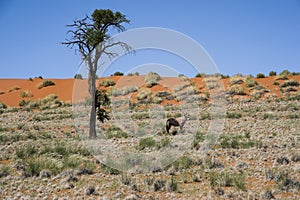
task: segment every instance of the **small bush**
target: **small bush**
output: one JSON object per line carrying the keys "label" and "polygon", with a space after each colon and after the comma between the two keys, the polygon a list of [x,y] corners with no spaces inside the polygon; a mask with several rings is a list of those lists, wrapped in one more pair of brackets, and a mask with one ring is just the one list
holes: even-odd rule
{"label": "small bush", "polygon": [[0,109],[6,109],[7,107],[8,106],[0,101]]}
{"label": "small bush", "polygon": [[281,75],[274,80],[288,80],[288,79],[287,75]]}
{"label": "small bush", "polygon": [[167,189],[169,192],[173,192],[178,190],[178,184],[175,178],[173,177],[175,176],[172,176],[170,181],[169,181],[167,185]]}
{"label": "small bush", "polygon": [[233,112],[227,112],[226,117],[232,119],[238,119],[242,117],[242,114],[241,113]]}
{"label": "small bush", "polygon": [[246,87],[253,87],[259,84],[252,78],[253,77],[247,76],[245,80],[245,83]]}
{"label": "small bush", "polygon": [[158,84],[158,82],[154,81],[149,81],[148,83],[147,81],[146,87],[150,88]]}
{"label": "small bush", "polygon": [[121,182],[125,185],[130,185],[131,181],[131,179],[130,175],[128,175],[124,173],[121,175]]}
{"label": "small bush", "polygon": [[205,135],[201,132],[197,131],[197,132],[194,139],[192,143],[192,147],[197,149],[197,151],[200,147],[200,144],[199,143],[203,142],[205,139]]}
{"label": "small bush", "polygon": [[139,100],[143,100],[149,98],[151,94],[151,90],[147,89],[141,89],[138,91],[137,98]]}
{"label": "small bush", "polygon": [[156,191],[163,191],[165,189],[166,181],[161,179],[159,179],[155,181],[153,185],[153,190]]}
{"label": "small bush", "polygon": [[120,88],[116,88],[110,91],[110,94],[115,97],[117,96],[126,95],[130,93],[135,92],[138,90],[138,86],[125,86],[125,87],[118,89]]}
{"label": "small bush", "polygon": [[284,70],[278,75],[282,76],[286,76],[291,75],[290,71],[286,70]]}
{"label": "small bush", "polygon": [[103,169],[105,173],[112,175],[119,175],[121,172],[119,170],[109,166],[102,164],[101,165],[102,170]]}
{"label": "small bush", "polygon": [[12,87],[12,88],[7,91],[10,92],[16,91],[21,89],[19,86],[16,86]]}
{"label": "small bush", "polygon": [[153,137],[146,137],[148,138],[144,138],[140,139],[138,147],[139,150],[143,150],[147,148],[151,148],[150,149],[156,146],[156,142]]}
{"label": "small bush", "polygon": [[144,80],[146,83],[151,82],[157,82],[162,79],[161,78],[157,73],[154,72],[150,72],[145,76]]}
{"label": "small bush", "polygon": [[280,86],[280,83],[276,81],[274,81],[273,84],[274,85],[278,86],[279,84]]}
{"label": "small bush", "polygon": [[257,143],[249,138],[246,137],[241,135],[234,136],[232,135],[222,135],[220,138],[220,144],[221,148],[229,148],[238,149],[243,148],[241,149],[246,149],[254,147]]}
{"label": "small bush", "polygon": [[288,192],[294,189],[297,191],[299,191],[300,189],[300,182],[291,178],[290,174],[287,172],[280,172],[276,174],[275,175],[274,179],[276,183],[280,190]]}
{"label": "small bush", "polygon": [[37,153],[38,153],[38,152],[37,148],[33,145],[32,144],[28,144],[26,145],[20,146],[20,147],[16,149],[16,154],[17,158],[23,159],[28,158],[32,156]]}
{"label": "small bush", "polygon": [[206,74],[204,73],[199,73],[194,76],[199,78],[202,77],[206,77]]}
{"label": "small bush", "polygon": [[261,73],[260,73],[256,75],[256,78],[265,78],[265,75]]}
{"label": "small bush", "polygon": [[244,82],[244,78],[240,75],[236,75],[230,78],[230,84],[233,85],[240,84]]}
{"label": "small bush", "polygon": [[217,186],[220,187],[229,187],[233,186],[239,190],[246,190],[245,183],[244,175],[241,173],[237,174],[233,174],[228,172],[222,172],[220,173],[213,172],[209,173],[209,181],[212,188],[213,186],[213,188]]}
{"label": "small bush", "polygon": [[105,133],[108,139],[115,138],[127,138],[128,136],[129,135],[120,128],[116,126],[113,126],[109,128],[106,132],[107,133]]}
{"label": "small bush", "polygon": [[300,86],[299,85],[298,81],[294,80],[289,80],[285,81],[283,84],[282,83],[280,87],[282,88],[291,86],[296,87]]}
{"label": "small bush", "polygon": [[136,73],[128,73],[127,76],[139,76],[139,72],[134,72]]}
{"label": "small bush", "polygon": [[0,178],[8,176],[10,173],[10,167],[5,165],[2,165],[0,168]]}
{"label": "small bush", "polygon": [[234,95],[245,95],[246,94],[243,87],[239,85],[234,85],[232,86],[231,86],[229,90],[229,94]]}
{"label": "small bush", "polygon": [[185,169],[189,169],[194,163],[194,161],[190,158],[186,156],[182,156],[184,157],[181,157],[174,162],[173,165],[173,166],[176,171]]}
{"label": "small bush", "polygon": [[74,79],[83,79],[83,76],[80,74],[75,74]]}
{"label": "small bush", "polygon": [[102,80],[99,84],[99,86],[109,87],[110,86],[114,86],[115,84],[115,82],[113,80],[109,79],[106,79]]}
{"label": "small bush", "polygon": [[56,84],[52,81],[50,80],[46,80],[37,85],[38,90],[39,89],[42,89],[44,87],[52,86]]}
{"label": "small bush", "polygon": [[212,119],[211,118],[211,116],[209,112],[202,112],[200,115],[200,120]]}
{"label": "small bush", "polygon": [[116,72],[112,75],[115,76],[123,76],[125,74],[121,72]]}
{"label": "small bush", "polygon": [[52,174],[58,174],[61,170],[58,162],[53,159],[51,159],[44,157],[34,157],[27,159],[25,162],[25,169],[24,169],[26,176],[39,176],[40,172],[43,170],[48,170],[52,172]]}
{"label": "small bush", "polygon": [[274,71],[270,71],[269,74],[269,76],[276,76],[278,74]]}
{"label": "small bush", "polygon": [[33,95],[31,91],[22,91],[20,94],[22,98],[31,97],[33,97]]}

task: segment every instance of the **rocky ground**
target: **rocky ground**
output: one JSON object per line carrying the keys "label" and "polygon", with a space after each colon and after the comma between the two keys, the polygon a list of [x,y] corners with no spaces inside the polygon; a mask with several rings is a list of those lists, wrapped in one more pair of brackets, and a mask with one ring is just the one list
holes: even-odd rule
{"label": "rocky ground", "polygon": [[[183,154],[174,162],[163,168],[153,168],[150,172],[142,173],[135,172],[129,173],[114,169],[100,163],[82,143],[75,126],[71,105],[56,106],[52,108],[27,110],[8,109],[0,115],[0,199],[7,199],[273,199],[300,199],[300,100],[260,100],[254,101],[247,99],[229,101],[226,105],[226,113],[223,131],[218,140],[204,156],[201,147],[207,138],[207,131],[211,121],[208,103],[201,104],[199,108],[190,110],[191,119],[186,123],[186,127],[193,127],[193,124],[199,124],[191,143]],[[113,134],[107,140],[119,147],[150,153],[168,144],[177,135],[167,135],[164,131],[153,136],[156,140],[151,142],[141,143],[142,138],[135,139],[127,135],[119,127],[111,129],[112,121],[102,126],[106,134]],[[148,121],[147,116],[136,110],[130,113],[141,123]]]}

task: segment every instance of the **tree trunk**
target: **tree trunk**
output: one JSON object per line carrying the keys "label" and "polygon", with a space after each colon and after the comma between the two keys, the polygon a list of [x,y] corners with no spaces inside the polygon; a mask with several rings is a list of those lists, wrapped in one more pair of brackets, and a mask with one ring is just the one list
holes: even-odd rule
{"label": "tree trunk", "polygon": [[90,78],[89,83],[89,90],[91,98],[91,110],[90,117],[89,134],[89,138],[96,138],[96,106],[95,108],[96,102],[95,96],[96,92],[96,85],[95,74],[94,70],[90,68],[90,72],[89,77]]}

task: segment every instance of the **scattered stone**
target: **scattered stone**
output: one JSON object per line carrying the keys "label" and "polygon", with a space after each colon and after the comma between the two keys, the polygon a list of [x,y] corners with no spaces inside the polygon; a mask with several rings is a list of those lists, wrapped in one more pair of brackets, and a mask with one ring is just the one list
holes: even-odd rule
{"label": "scattered stone", "polygon": [[156,173],[161,172],[163,171],[161,167],[157,166],[155,166],[154,168],[153,166],[152,173]]}
{"label": "scattered stone", "polygon": [[92,171],[87,168],[82,168],[75,171],[76,176],[77,175],[82,175],[87,174],[88,175],[92,174]]}
{"label": "scattered stone", "polygon": [[279,157],[281,158],[277,158],[276,162],[280,164],[285,164],[286,165],[290,163],[290,161],[285,157]]}
{"label": "scattered stone", "polygon": [[271,190],[266,190],[261,196],[262,199],[270,200],[271,199],[275,199],[274,195],[273,195]]}
{"label": "scattered stone", "polygon": [[131,190],[135,191],[140,192],[140,191],[137,185],[135,184],[134,184],[131,186]]}
{"label": "scattered stone", "polygon": [[74,187],[73,183],[67,183],[69,182],[65,183],[62,185],[62,189],[69,189],[74,188]]}
{"label": "scattered stone", "polygon": [[135,194],[132,194],[130,195],[126,197],[125,196],[125,200],[136,200],[142,198],[140,196]]}
{"label": "scattered stone", "polygon": [[239,163],[235,166],[238,168],[243,169],[247,169],[248,168],[248,164],[244,163],[243,161],[242,163]]}
{"label": "scattered stone", "polygon": [[197,175],[193,176],[193,182],[201,182],[201,176],[199,174],[195,174]]}
{"label": "scattered stone", "polygon": [[50,172],[47,170],[43,170],[39,173],[39,177],[42,178],[50,178],[51,176]]}
{"label": "scattered stone", "polygon": [[300,162],[300,154],[296,155],[293,155],[291,159],[293,162]]}
{"label": "scattered stone", "polygon": [[89,196],[90,195],[91,195],[95,192],[95,188],[92,186],[88,186],[85,191],[85,194]]}
{"label": "scattered stone", "polygon": [[217,195],[221,196],[225,194],[225,191],[221,188],[217,188],[215,191]]}

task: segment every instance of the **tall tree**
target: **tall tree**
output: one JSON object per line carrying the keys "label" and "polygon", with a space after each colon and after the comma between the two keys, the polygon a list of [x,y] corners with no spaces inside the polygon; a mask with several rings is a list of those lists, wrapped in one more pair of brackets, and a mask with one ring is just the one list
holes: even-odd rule
{"label": "tall tree", "polygon": [[125,31],[125,28],[122,24],[131,22],[126,18],[126,16],[119,12],[114,12],[108,9],[96,9],[91,15],[79,20],[74,20],[72,24],[66,26],[71,29],[67,32],[70,36],[67,40],[61,44],[68,45],[66,46],[73,48],[81,54],[83,62],[87,64],[89,72],[88,79],[88,88],[92,103],[90,114],[89,131],[89,138],[96,138],[96,98],[96,78],[96,74],[99,67],[98,61],[104,54],[112,58],[118,55],[117,53],[112,51],[111,48],[117,46],[122,47],[124,51],[129,52],[131,49],[126,43],[118,41],[113,41],[110,34],[112,30],[116,30],[119,32]]}

